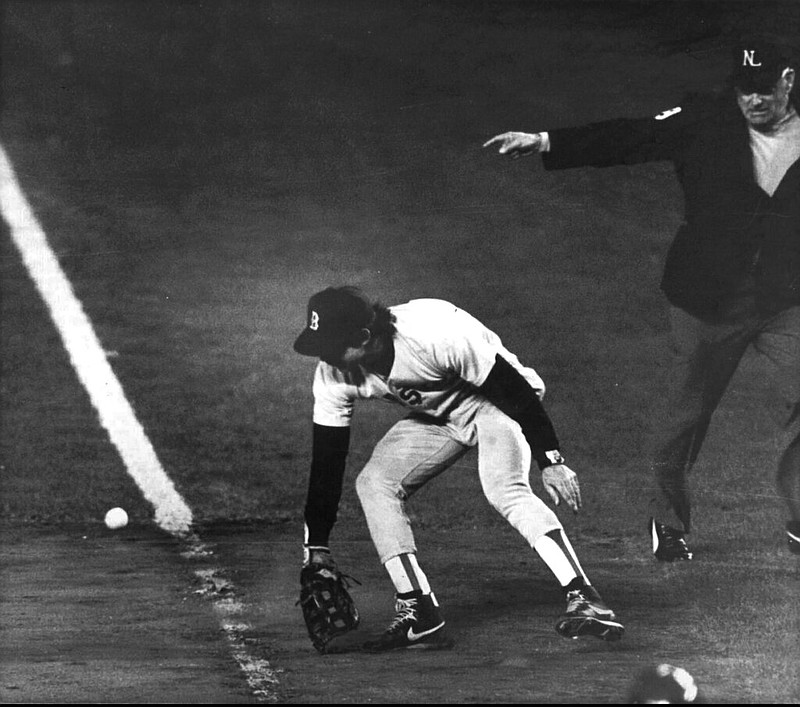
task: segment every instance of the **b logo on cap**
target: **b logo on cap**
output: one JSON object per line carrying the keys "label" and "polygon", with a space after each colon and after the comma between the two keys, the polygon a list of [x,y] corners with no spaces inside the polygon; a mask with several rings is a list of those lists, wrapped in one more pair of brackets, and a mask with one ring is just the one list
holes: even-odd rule
{"label": "b logo on cap", "polygon": [[744,49],[743,52],[743,57],[742,66],[747,66],[758,67],[762,65],[760,61],[756,63],[755,60],[755,50],[748,50]]}
{"label": "b logo on cap", "polygon": [[309,323],[309,329],[316,331],[319,327],[319,316],[317,312],[312,310]]}

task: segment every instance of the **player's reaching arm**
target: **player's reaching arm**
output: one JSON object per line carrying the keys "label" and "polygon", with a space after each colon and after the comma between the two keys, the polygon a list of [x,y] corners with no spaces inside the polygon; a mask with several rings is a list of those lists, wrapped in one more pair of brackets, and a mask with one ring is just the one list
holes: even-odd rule
{"label": "player's reaching arm", "polygon": [[576,473],[565,464],[559,448],[559,441],[551,421],[536,391],[514,367],[498,354],[493,367],[479,390],[488,400],[519,424],[531,449],[532,455],[542,472],[542,483],[556,506],[562,501],[576,513],[582,505],[580,488]]}
{"label": "player's reaching arm", "polygon": [[311,461],[304,516],[305,524],[304,564],[312,563],[333,564],[329,547],[329,536],[336,522],[350,442],[350,422],[352,417],[355,389],[341,379],[341,375],[332,367],[319,361],[315,371],[313,385],[314,396]]}
{"label": "player's reaching arm", "polygon": [[314,423],[312,435],[312,460],[305,508],[304,512],[305,524],[304,563],[315,562],[323,564],[334,564],[329,548],[329,535],[335,523],[341,496],[347,455],[349,449],[350,427],[329,427]]}
{"label": "player's reaching arm", "polygon": [[305,513],[304,561],[300,577],[300,596],[299,601],[310,639],[319,653],[328,653],[333,640],[357,628],[359,624],[359,615],[350,593],[347,577],[339,571],[328,546],[330,532],[336,520],[342,488],[350,435],[349,427],[329,427],[314,423],[312,461]]}

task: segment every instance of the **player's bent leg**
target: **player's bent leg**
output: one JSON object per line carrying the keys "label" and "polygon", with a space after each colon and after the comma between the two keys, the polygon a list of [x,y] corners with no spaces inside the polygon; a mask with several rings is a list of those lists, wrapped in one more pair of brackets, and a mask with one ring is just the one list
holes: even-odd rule
{"label": "player's bent leg", "polygon": [[367,465],[356,479],[356,491],[362,506],[373,543],[382,561],[386,558],[403,553],[411,553],[416,552],[415,540],[409,519],[405,509],[405,502],[395,484],[376,473]]}
{"label": "player's bent leg", "polygon": [[486,404],[475,419],[478,432],[478,464],[479,476],[483,492],[489,502],[525,539],[532,548],[540,537],[553,530],[560,530],[562,525],[555,513],[531,489],[529,478],[531,459],[530,449],[518,425],[496,408]]}
{"label": "player's bent leg", "polygon": [[412,528],[405,509],[406,499],[431,479],[441,473],[467,452],[468,448],[453,439],[440,427],[412,418],[407,418],[397,423],[376,446],[371,457],[356,480],[356,490],[363,509],[372,540],[382,563],[400,554],[416,552]]}
{"label": "player's bent leg", "polygon": [[448,468],[468,451],[468,447],[453,439],[446,428],[414,417],[409,417],[396,424],[376,446],[369,461],[357,478],[356,486],[373,542],[396,590],[395,616],[384,633],[362,645],[362,651],[375,653],[404,649],[440,650],[452,647],[453,643],[447,634],[441,611],[424,573],[418,565],[412,528],[405,509],[405,501],[427,482]]}
{"label": "player's bent leg", "polygon": [[530,450],[518,426],[498,411],[486,405],[476,421],[479,443],[479,471],[484,493],[491,504],[527,541],[545,563],[565,590],[568,606],[556,624],[556,631],[564,637],[575,638],[587,635],[610,641],[619,640],[624,633],[624,628],[610,608],[606,606],[586,576],[556,514],[534,494],[529,484]]}

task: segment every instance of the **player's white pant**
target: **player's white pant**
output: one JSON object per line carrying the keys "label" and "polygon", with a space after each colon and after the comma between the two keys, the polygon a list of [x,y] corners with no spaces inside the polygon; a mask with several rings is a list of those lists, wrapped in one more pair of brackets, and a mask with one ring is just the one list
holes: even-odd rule
{"label": "player's white pant", "polygon": [[[451,466],[471,448],[460,441],[451,428],[428,421],[421,417],[411,416],[396,423],[376,446],[370,459],[357,478],[356,487],[366,518],[371,536],[382,563],[399,554],[416,552],[413,533],[405,508],[405,501],[418,489]],[[529,480],[531,457],[530,450],[518,424],[487,402],[476,413],[474,420],[478,450],[478,468],[482,488],[491,505],[524,537],[531,547],[543,534],[563,527],[554,512],[532,492]]]}

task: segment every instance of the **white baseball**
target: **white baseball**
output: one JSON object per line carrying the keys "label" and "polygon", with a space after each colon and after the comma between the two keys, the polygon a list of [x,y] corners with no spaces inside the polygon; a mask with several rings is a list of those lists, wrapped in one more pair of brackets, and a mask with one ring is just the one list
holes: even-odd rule
{"label": "white baseball", "polygon": [[113,530],[125,527],[128,523],[128,514],[122,507],[115,507],[108,511],[105,516],[105,523],[108,528]]}

